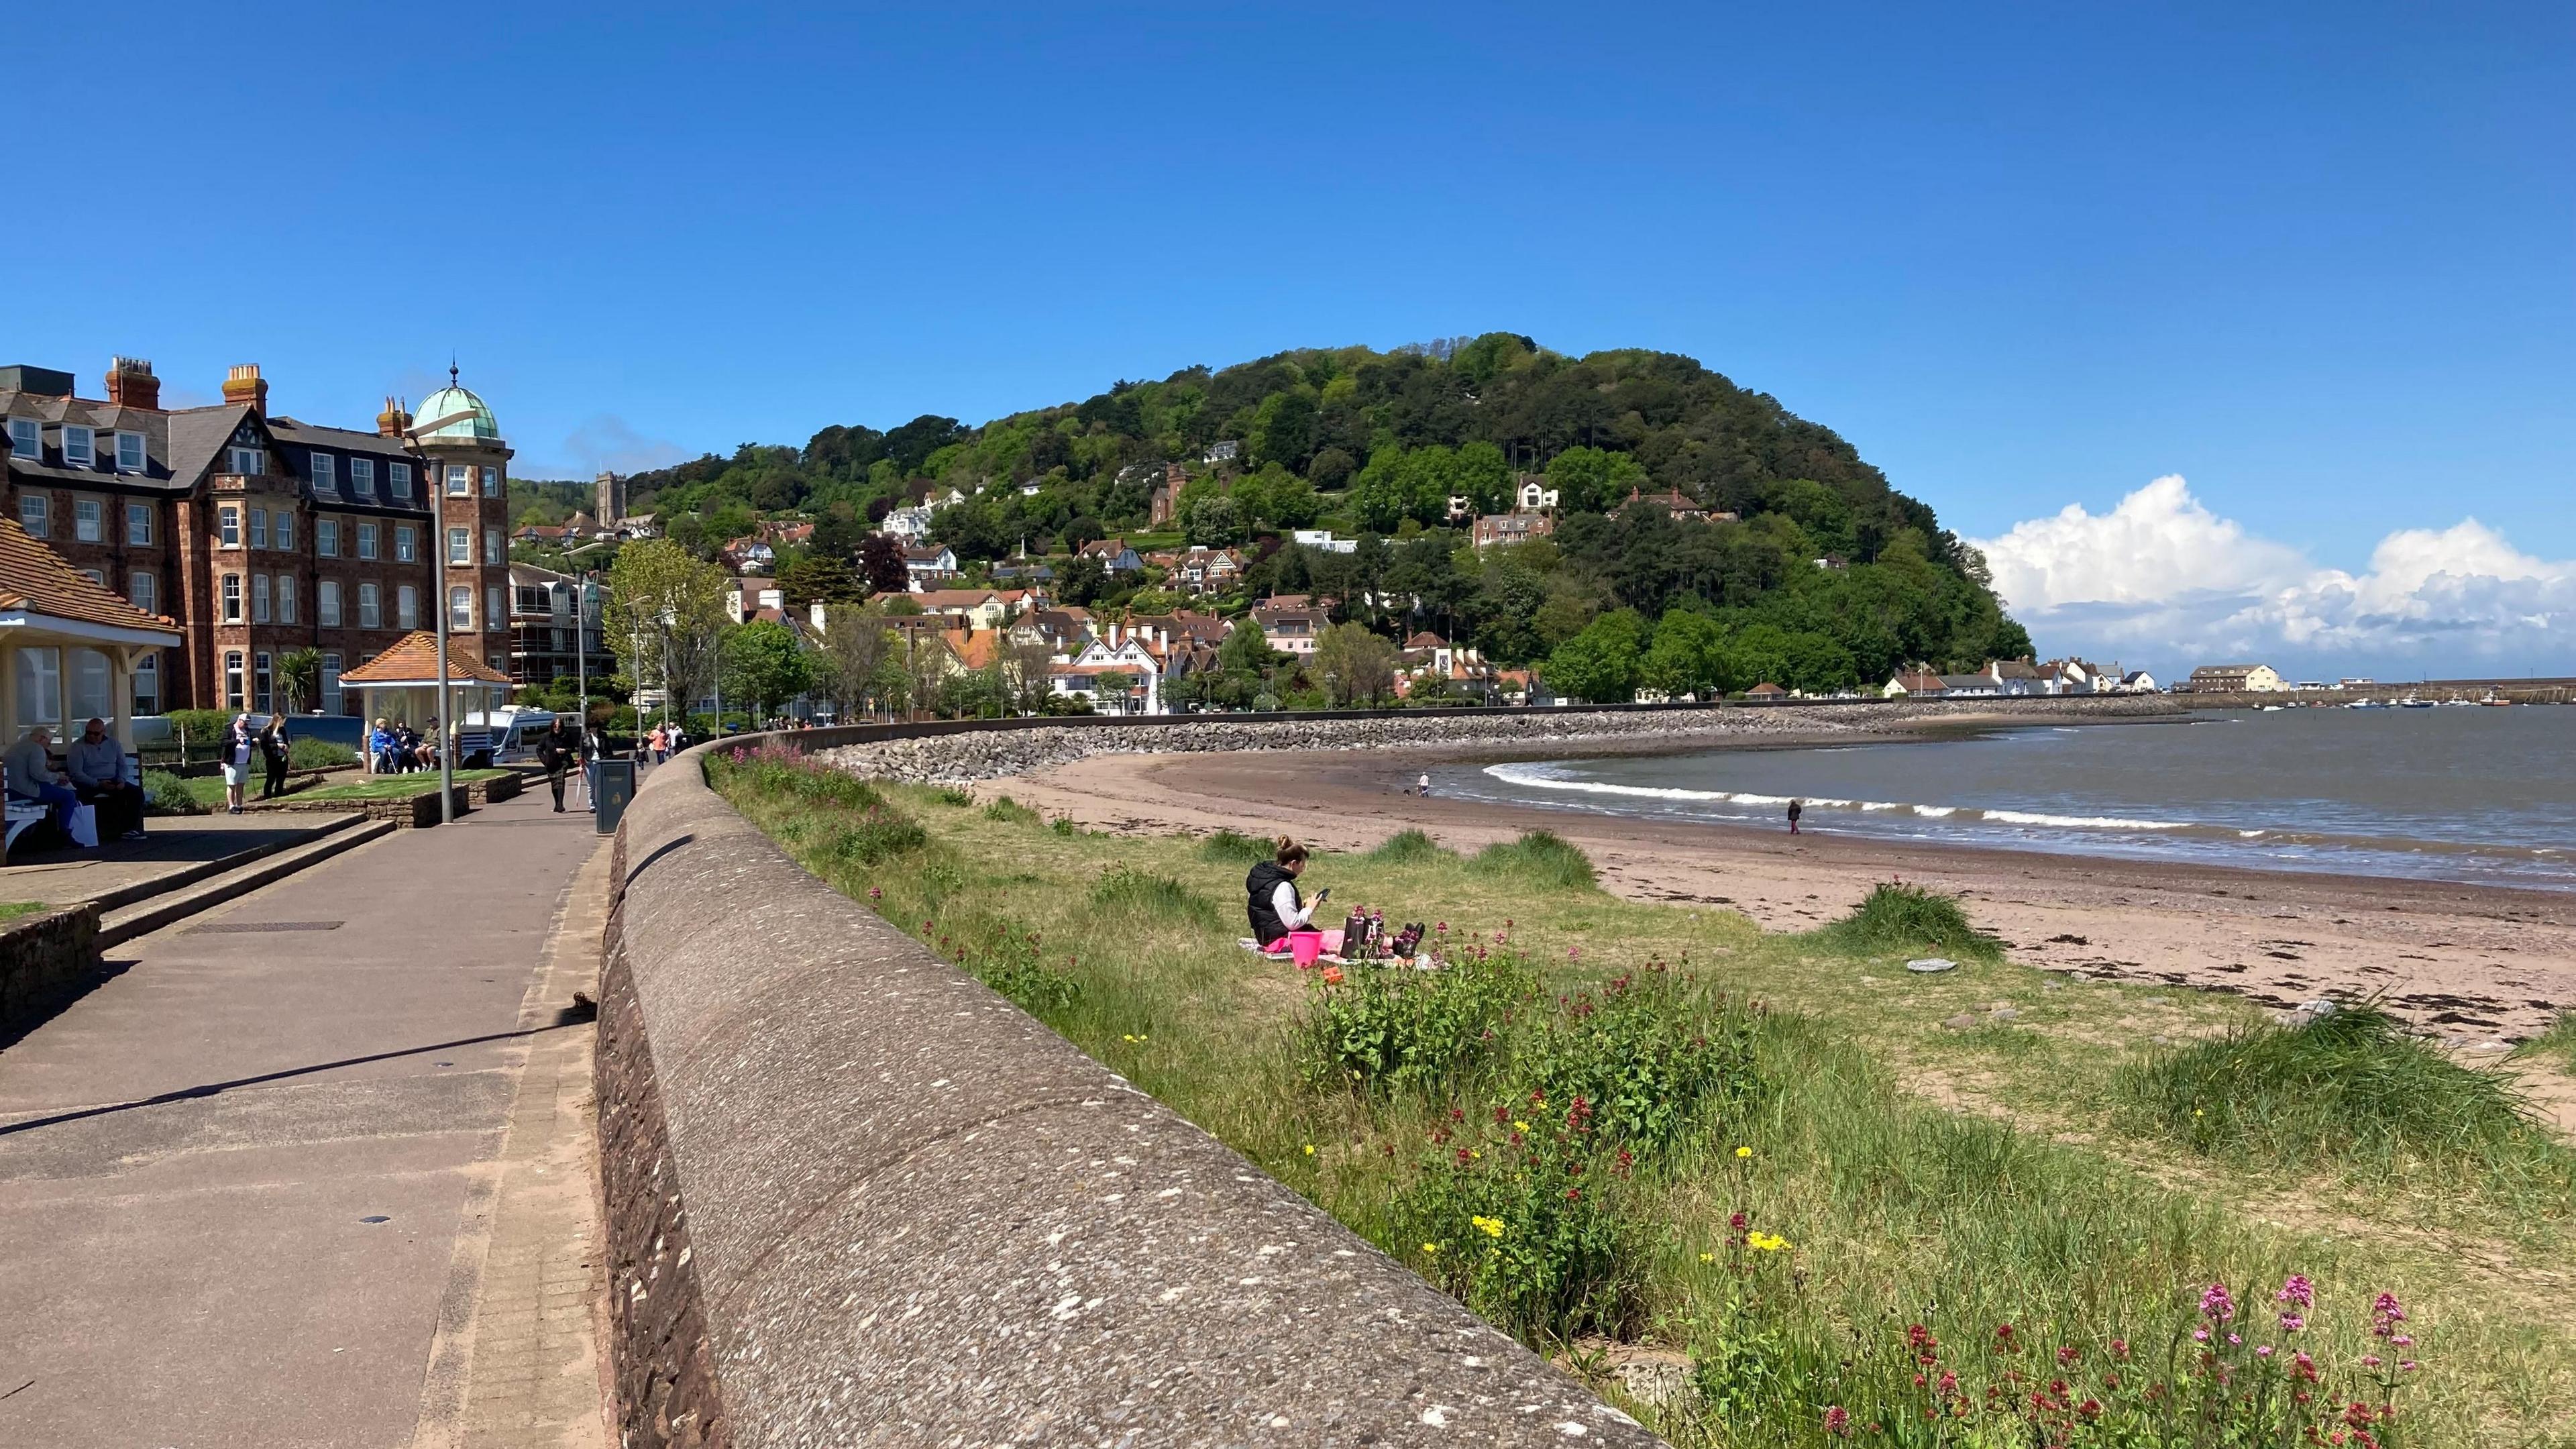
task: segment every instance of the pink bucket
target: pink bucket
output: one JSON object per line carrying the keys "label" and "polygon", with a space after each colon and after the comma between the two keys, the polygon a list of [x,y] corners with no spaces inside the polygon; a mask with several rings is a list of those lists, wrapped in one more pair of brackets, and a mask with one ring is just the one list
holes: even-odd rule
{"label": "pink bucket", "polygon": [[1311,966],[1323,953],[1324,936],[1320,931],[1308,930],[1297,930],[1289,933],[1288,940],[1292,961],[1299,967]]}

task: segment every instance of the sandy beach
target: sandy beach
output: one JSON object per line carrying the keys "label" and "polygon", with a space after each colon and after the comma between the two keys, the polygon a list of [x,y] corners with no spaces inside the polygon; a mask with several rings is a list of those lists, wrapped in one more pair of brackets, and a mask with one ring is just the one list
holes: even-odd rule
{"label": "sandy beach", "polygon": [[2017,959],[2046,969],[2227,990],[2279,1008],[2324,996],[2373,996],[2461,1049],[2486,1054],[2543,1030],[2559,1011],[2576,1010],[2576,894],[2407,880],[2175,865],[1966,847],[1928,846],[1738,827],[1649,821],[1535,807],[1405,796],[1401,791],[1429,762],[1529,756],[1530,750],[1385,750],[1104,755],[987,782],[984,787],[1098,829],[1155,833],[1229,828],[1255,834],[1289,833],[1324,848],[1365,849],[1410,826],[1465,850],[1541,827],[1576,843],[1596,862],[1606,888],[1633,899],[1717,905],[1742,912],[1770,930],[1808,929],[1844,913],[1876,882],[1898,878],[1958,894],[1980,926],[2002,937]]}

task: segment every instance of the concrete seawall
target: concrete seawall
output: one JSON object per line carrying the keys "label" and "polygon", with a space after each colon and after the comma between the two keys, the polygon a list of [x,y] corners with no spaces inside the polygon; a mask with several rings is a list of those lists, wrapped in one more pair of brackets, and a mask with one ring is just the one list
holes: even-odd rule
{"label": "concrete seawall", "polygon": [[[611,1250],[609,1289],[619,1413],[628,1445],[1655,1445],[1653,1436],[1226,1148],[874,914],[808,875],[703,784],[699,749],[648,777],[620,827],[599,1040],[601,1148]],[[806,733],[807,748],[956,728],[894,726]]]}

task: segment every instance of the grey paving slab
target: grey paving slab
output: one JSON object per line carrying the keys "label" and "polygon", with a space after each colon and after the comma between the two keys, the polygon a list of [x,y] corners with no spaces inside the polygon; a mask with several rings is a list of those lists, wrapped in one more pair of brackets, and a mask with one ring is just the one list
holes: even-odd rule
{"label": "grey paving slab", "polygon": [[[489,1191],[520,1068],[548,1017],[529,1008],[565,887],[597,844],[586,815],[554,816],[541,800],[523,798],[429,831],[403,831],[109,953],[125,970],[0,1056],[0,1379],[0,1443],[60,1446],[394,1446],[414,1441],[429,1363]],[[198,927],[341,921],[330,930],[202,931]]]}

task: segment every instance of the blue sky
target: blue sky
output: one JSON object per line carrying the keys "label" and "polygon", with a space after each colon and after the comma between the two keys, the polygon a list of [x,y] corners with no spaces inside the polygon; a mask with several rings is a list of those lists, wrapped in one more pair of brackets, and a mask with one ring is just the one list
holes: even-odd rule
{"label": "blue sky", "polygon": [[[973,421],[1202,361],[1223,364],[1283,348],[1517,330],[1564,351],[1643,344],[1687,353],[1839,431],[1966,535],[1999,542],[2075,503],[2097,524],[2160,476],[2182,475],[2194,506],[2268,547],[2250,590],[2339,570],[2367,579],[2390,534],[2477,522],[2540,572],[2547,627],[2506,651],[2567,653],[2576,528],[2576,168],[2568,164],[2576,11],[2564,5],[2398,6],[961,6],[819,15],[758,7],[167,7],[135,3],[83,20],[78,66],[17,66],[10,87],[24,147],[52,134],[79,169],[21,168],[21,205],[0,212],[0,274],[15,278],[1,358],[98,373],[114,350],[152,356],[172,393],[211,396],[228,362],[261,361],[281,412],[363,422],[388,390],[421,395],[454,351],[533,473],[566,473],[941,411]],[[2063,581],[2025,612],[2080,604]]]}

